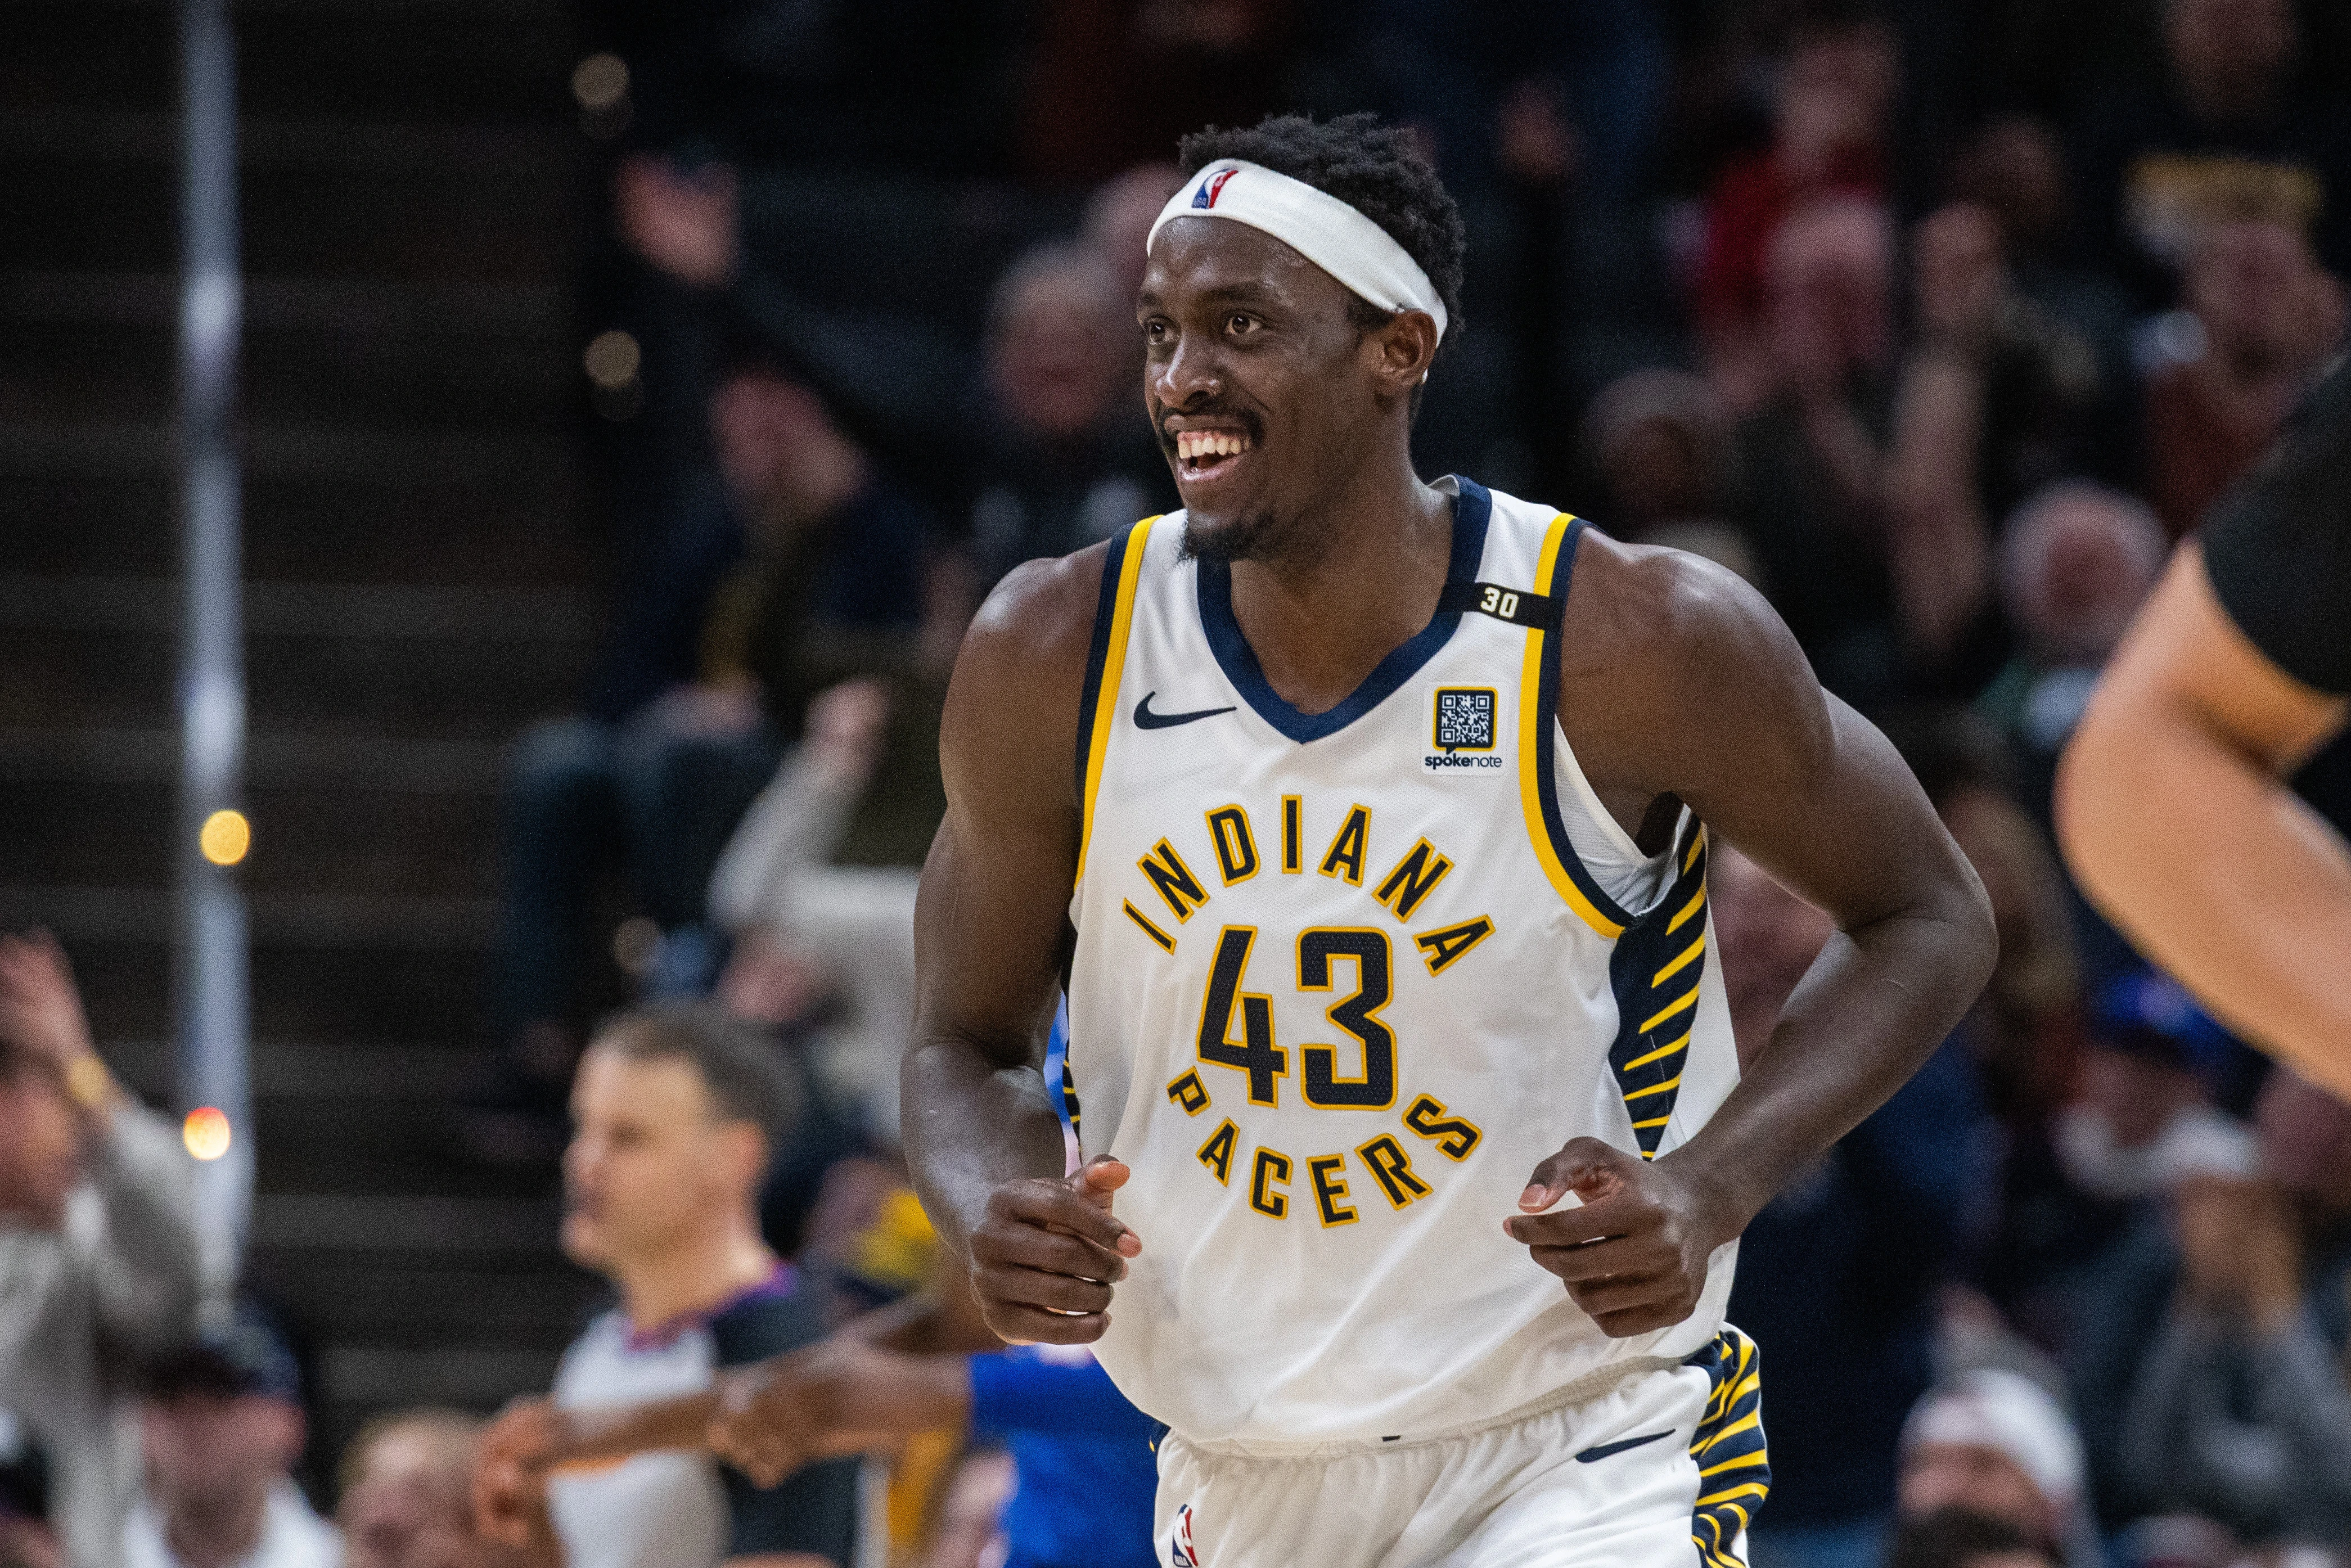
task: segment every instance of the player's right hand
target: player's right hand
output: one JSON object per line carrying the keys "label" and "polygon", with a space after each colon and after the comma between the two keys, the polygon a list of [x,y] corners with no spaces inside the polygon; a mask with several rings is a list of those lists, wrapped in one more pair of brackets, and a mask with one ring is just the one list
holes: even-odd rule
{"label": "player's right hand", "polygon": [[982,1221],[969,1235],[972,1286],[988,1327],[1008,1343],[1089,1343],[1106,1330],[1113,1286],[1125,1275],[1126,1260],[1140,1254],[1141,1240],[1111,1212],[1113,1193],[1129,1179],[1128,1166],[1100,1155],[1078,1171],[1061,1178],[1026,1178],[1006,1183],[991,1192]]}

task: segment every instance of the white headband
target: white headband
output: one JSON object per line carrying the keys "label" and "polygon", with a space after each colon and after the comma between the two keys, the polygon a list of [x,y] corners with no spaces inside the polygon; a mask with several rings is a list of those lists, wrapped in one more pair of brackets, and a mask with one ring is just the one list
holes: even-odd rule
{"label": "white headband", "polygon": [[1284,242],[1367,302],[1389,311],[1420,310],[1433,317],[1441,341],[1448,315],[1425,271],[1392,236],[1348,203],[1304,183],[1250,162],[1223,159],[1204,168],[1169,200],[1151,227],[1145,252],[1170,219],[1192,214],[1224,218],[1254,227]]}

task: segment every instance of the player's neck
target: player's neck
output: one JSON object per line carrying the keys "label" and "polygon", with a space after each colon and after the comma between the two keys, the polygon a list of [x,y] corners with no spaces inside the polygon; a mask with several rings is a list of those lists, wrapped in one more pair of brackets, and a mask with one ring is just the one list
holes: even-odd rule
{"label": "player's neck", "polygon": [[1448,497],[1416,479],[1401,447],[1393,465],[1368,465],[1293,532],[1301,546],[1271,558],[1236,562],[1232,576],[1233,612],[1270,685],[1282,698],[1304,713],[1321,713],[1345,699],[1388,653],[1421,631],[1432,617],[1449,567],[1454,516]]}
{"label": "player's neck", "polygon": [[653,1331],[681,1318],[710,1310],[767,1280],[776,1265],[776,1256],[748,1226],[731,1226],[681,1238],[660,1252],[627,1260],[614,1270],[613,1278],[632,1328],[639,1332]]}

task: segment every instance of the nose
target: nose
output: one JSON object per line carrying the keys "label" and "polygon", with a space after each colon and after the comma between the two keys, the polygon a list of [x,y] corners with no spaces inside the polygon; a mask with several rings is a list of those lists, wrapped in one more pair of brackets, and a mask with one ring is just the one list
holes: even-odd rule
{"label": "nose", "polygon": [[1179,337],[1174,349],[1152,369],[1157,400],[1168,408],[1182,409],[1214,398],[1221,391],[1221,371],[1212,341],[1189,333]]}

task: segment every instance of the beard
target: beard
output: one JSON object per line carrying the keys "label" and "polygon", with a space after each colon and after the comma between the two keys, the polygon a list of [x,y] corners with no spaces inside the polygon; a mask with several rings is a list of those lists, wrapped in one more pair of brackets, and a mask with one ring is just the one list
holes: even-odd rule
{"label": "beard", "polygon": [[1243,560],[1264,559],[1279,554],[1287,531],[1270,511],[1260,511],[1205,527],[1187,512],[1182,540],[1183,559],[1217,561],[1228,565]]}

